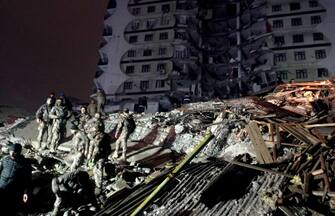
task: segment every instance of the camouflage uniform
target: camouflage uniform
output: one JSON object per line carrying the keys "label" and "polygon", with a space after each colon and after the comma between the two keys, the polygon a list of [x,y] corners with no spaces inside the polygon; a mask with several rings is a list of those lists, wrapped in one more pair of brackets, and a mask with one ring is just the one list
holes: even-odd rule
{"label": "camouflage uniform", "polygon": [[[52,119],[50,119],[49,114],[52,108],[52,105],[48,102],[44,104],[37,110],[36,115],[36,117],[38,125],[38,133],[37,140],[38,144],[37,148],[49,148],[50,146],[52,134]],[[45,134],[46,136],[46,143],[42,146],[43,135]]]}
{"label": "camouflage uniform", "polygon": [[59,144],[61,137],[61,132],[64,131],[65,126],[66,122],[65,118],[66,116],[66,112],[65,108],[61,105],[57,105],[57,101],[56,100],[56,105],[51,109],[49,117],[52,119],[53,119],[52,130],[51,146],[51,150],[54,151],[56,150]]}
{"label": "camouflage uniform", "polygon": [[90,115],[87,113],[81,113],[78,117],[78,128],[83,131],[84,131],[84,127],[87,122],[91,119]]}
{"label": "camouflage uniform", "polygon": [[[122,159],[125,160],[126,160],[127,142],[129,135],[130,135],[128,130],[129,126],[129,123],[127,119],[128,119],[129,115],[128,113],[122,113],[118,123],[116,131],[116,135],[120,134],[120,135],[115,143],[115,150],[113,156],[113,158],[118,158],[118,153],[120,145],[121,143],[122,149]],[[121,135],[120,133],[121,131]]]}
{"label": "camouflage uniform", "polygon": [[74,159],[72,164],[70,170],[73,171],[82,165],[88,152],[88,147],[89,141],[85,133],[79,130],[75,130],[77,131],[75,132],[72,140],[74,155]]}

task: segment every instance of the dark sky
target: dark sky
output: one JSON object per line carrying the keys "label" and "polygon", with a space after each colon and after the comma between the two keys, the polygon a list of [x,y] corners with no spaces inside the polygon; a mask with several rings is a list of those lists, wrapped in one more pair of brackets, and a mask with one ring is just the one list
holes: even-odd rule
{"label": "dark sky", "polygon": [[52,91],[58,92],[62,91],[69,95],[87,100],[92,88],[92,79],[96,70],[96,65],[98,58],[98,49],[103,27],[103,21],[107,0],[34,0],[30,1],[20,0],[0,0],[0,104],[9,104],[33,110],[44,102],[45,96]]}

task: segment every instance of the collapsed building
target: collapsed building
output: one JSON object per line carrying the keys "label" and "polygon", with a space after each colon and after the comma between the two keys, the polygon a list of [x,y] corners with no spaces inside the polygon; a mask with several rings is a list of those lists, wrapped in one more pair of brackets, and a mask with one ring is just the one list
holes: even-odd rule
{"label": "collapsed building", "polygon": [[[129,215],[137,211],[145,215],[273,215],[281,212],[287,215],[331,214],[334,207],[334,126],[334,85],[332,81],[297,83],[280,85],[273,93],[261,98],[253,97],[222,101],[221,100],[188,104],[171,112],[147,114],[135,114],[136,128],[130,137],[127,154],[129,164],[124,164],[111,160],[106,163],[101,194],[98,196],[101,208],[96,215]],[[18,142],[24,144],[25,156],[33,160],[33,198],[31,213],[36,215],[50,211],[52,207],[49,201],[54,199],[49,187],[52,178],[67,171],[70,163],[71,141],[62,142],[55,155],[46,150],[38,152],[34,151],[36,126],[28,117],[15,120],[12,115],[10,121],[5,121],[0,134],[3,156],[9,143]],[[114,137],[118,114],[109,114],[105,120],[105,132]],[[156,188],[161,188],[150,202],[138,209],[140,205]],[[69,213],[84,215],[86,206],[82,206],[78,209],[64,209]],[[160,185],[169,177],[169,183],[164,187]]]}

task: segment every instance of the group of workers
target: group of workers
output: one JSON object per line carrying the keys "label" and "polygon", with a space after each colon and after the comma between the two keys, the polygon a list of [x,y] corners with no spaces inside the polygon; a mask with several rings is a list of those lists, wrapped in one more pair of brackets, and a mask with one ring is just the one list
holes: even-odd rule
{"label": "group of workers", "polygon": [[[107,161],[126,161],[127,141],[130,134],[135,129],[135,123],[128,109],[124,109],[120,114],[116,130],[116,138],[114,154],[112,151],[112,143],[109,135],[104,132],[105,129],[102,117],[103,113],[103,100],[98,101],[99,106],[93,107],[81,106],[79,114],[75,115],[72,111],[72,105],[64,95],[57,97],[52,92],[44,103],[36,112],[36,120],[38,124],[38,132],[36,149],[42,151],[49,150],[50,154],[55,154],[66,135],[66,124],[71,121],[70,131],[72,135],[71,155],[72,161],[71,165],[68,167],[68,171],[52,180],[52,190],[56,197],[53,210],[51,214],[53,216],[59,215],[60,209],[67,205],[73,205],[72,200],[81,204],[88,204],[97,209],[96,191],[101,191],[102,183],[102,176],[104,165]],[[7,207],[14,211],[16,204],[24,203],[28,201],[31,178],[31,167],[29,163],[21,154],[22,148],[20,144],[16,143],[11,146],[9,156],[2,159],[0,165],[0,202],[4,200],[6,196],[12,199],[6,199]],[[93,181],[88,173],[89,169],[93,171]],[[121,158],[119,158],[119,150],[121,144],[122,150]],[[89,103],[94,105],[96,101]],[[96,94],[100,94],[99,90]]]}

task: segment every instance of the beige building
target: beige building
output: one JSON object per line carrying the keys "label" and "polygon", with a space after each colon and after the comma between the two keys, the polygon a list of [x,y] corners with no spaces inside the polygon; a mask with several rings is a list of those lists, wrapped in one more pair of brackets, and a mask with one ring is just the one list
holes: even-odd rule
{"label": "beige building", "polygon": [[328,5],[316,0],[268,0],[267,15],[268,21],[272,27],[273,37],[269,40],[269,44],[273,52],[273,60],[274,69],[281,78],[285,81],[293,79],[298,82],[300,81],[321,80],[329,78],[332,74],[332,69],[322,65],[322,61],[326,60],[330,54],[331,48],[331,43],[329,39],[333,35],[326,35],[323,31],[318,28],[326,19],[328,15],[326,9]]}

